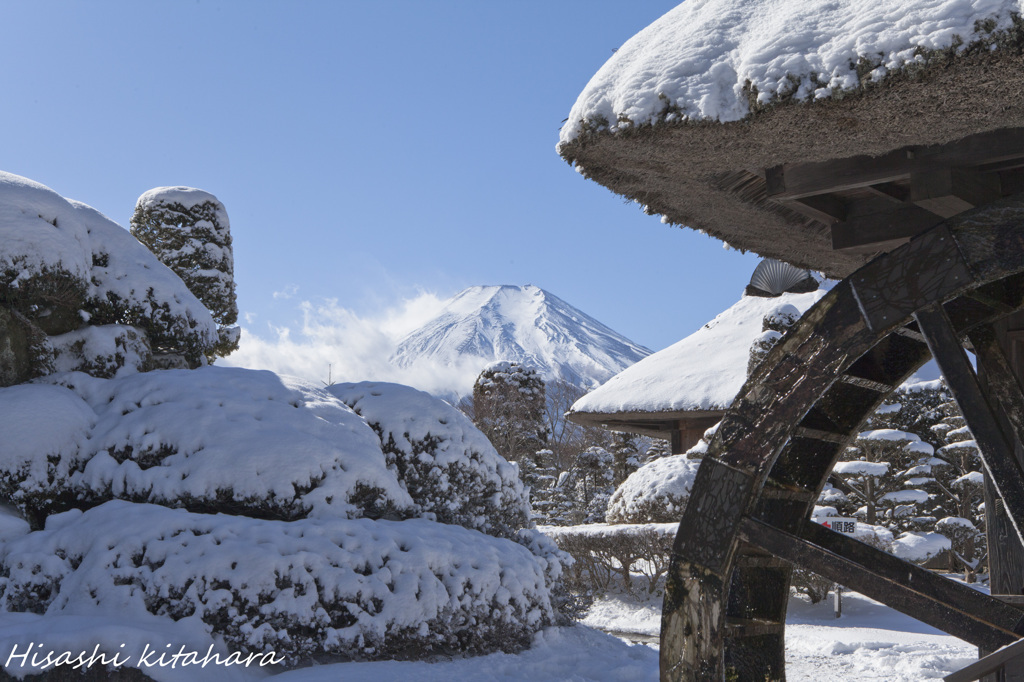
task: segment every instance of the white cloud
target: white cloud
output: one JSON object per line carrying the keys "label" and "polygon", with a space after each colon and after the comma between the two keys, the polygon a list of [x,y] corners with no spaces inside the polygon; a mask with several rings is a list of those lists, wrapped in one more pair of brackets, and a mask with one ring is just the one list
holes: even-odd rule
{"label": "white cloud", "polygon": [[329,371],[332,382],[342,382],[371,380],[403,383],[440,395],[467,391],[481,370],[483,361],[476,359],[454,367],[422,362],[410,369],[400,369],[389,363],[389,357],[402,337],[421,326],[440,312],[445,300],[429,293],[421,294],[363,318],[332,299],[315,304],[305,300],[299,306],[302,316],[301,329],[267,326],[264,331],[243,326],[239,350],[219,362],[228,365],[270,370],[278,373],[298,376],[315,381],[327,382]]}
{"label": "white cloud", "polygon": [[274,300],[286,299],[290,299],[296,295],[299,289],[298,285],[294,284],[288,284],[280,291],[276,291],[271,294]]}

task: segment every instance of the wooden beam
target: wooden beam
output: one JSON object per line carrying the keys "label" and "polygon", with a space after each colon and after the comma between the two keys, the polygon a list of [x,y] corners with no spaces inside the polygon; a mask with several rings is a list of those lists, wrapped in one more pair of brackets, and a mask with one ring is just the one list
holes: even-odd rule
{"label": "wooden beam", "polygon": [[1024,392],[1012,368],[997,339],[994,329],[988,326],[973,329],[968,335],[976,354],[978,363],[983,367],[988,386],[988,394],[997,404],[1020,444],[1024,445]]}
{"label": "wooden beam", "polygon": [[794,199],[829,192],[873,186],[908,178],[911,174],[943,166],[948,167],[968,168],[986,164],[1003,163],[1024,156],[1024,128],[1014,128],[975,135],[958,142],[927,147],[906,147],[878,157],[861,156],[821,162],[789,164],[771,169],[771,178],[767,186],[769,199]]}
{"label": "wooden beam", "polygon": [[785,202],[787,206],[827,225],[845,220],[847,213],[845,202],[840,198],[831,194],[821,194]]}
{"label": "wooden beam", "polygon": [[903,203],[909,199],[909,191],[905,188],[892,182],[887,182],[866,186],[865,189],[873,196],[884,199],[893,203]]}
{"label": "wooden beam", "polygon": [[941,222],[941,218],[923,208],[912,205],[905,205],[888,212],[856,217],[831,226],[832,249],[837,251],[852,252],[856,249],[875,251],[888,250],[890,243],[900,244]]}
{"label": "wooden beam", "polygon": [[738,534],[744,541],[768,551],[778,557],[882,602],[899,611],[978,646],[998,648],[1016,640],[1024,627],[1024,612],[967,586],[948,579],[811,522],[803,523],[798,536],[759,520],[744,518]]}
{"label": "wooden beam", "polygon": [[996,200],[1001,196],[999,177],[995,174],[983,174],[967,169],[938,168],[911,173],[910,201],[924,209],[944,218],[949,218],[976,206]]}
{"label": "wooden beam", "polygon": [[1015,455],[1013,447],[1000,425],[993,409],[980,387],[977,377],[946,314],[941,305],[937,304],[917,311],[914,316],[942,373],[948,384],[979,447],[982,460],[1005,506],[1009,518],[1018,535],[1024,543],[1024,472]]}
{"label": "wooden beam", "polygon": [[973,682],[988,674],[996,672],[1002,669],[1006,663],[1024,655],[1024,639],[1014,642],[943,678],[944,682]]}

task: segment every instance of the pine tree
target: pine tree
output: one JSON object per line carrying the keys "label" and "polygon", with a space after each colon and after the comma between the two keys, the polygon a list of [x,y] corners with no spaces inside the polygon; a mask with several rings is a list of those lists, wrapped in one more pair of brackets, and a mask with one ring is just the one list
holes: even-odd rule
{"label": "pine tree", "polygon": [[183,280],[188,288],[210,311],[218,326],[219,342],[208,354],[208,359],[229,354],[238,348],[239,328],[235,325],[238,313],[233,272],[233,252],[229,221],[223,205],[215,196],[201,190],[185,187],[164,187],[147,191],[138,200],[130,224],[130,232]]}

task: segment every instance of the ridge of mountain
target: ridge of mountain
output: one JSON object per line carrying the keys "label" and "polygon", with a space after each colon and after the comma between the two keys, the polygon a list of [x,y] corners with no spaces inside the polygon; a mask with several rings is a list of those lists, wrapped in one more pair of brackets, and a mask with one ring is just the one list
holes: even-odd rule
{"label": "ridge of mountain", "polygon": [[652,352],[637,344],[549,292],[534,285],[471,286],[451,298],[434,318],[401,339],[389,360],[399,368],[411,368],[422,362],[451,367],[477,365],[480,369],[494,362],[511,361],[536,368],[547,381],[558,379],[590,390]]}

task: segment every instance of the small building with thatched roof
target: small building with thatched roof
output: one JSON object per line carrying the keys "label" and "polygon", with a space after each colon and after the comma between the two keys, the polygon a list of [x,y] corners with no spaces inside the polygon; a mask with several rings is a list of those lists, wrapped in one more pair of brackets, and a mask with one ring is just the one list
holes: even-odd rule
{"label": "small building with thatched roof", "polygon": [[667,222],[698,229],[742,249],[820,271],[842,279],[879,252],[888,250],[958,212],[1024,190],[1024,26],[1017,1],[939,5],[925,0],[873,4],[855,1],[792,0],[785,2],[684,2],[632,38],[600,69],[580,95],[562,130],[558,152],[585,176],[638,203]]}
{"label": "small building with thatched roof", "polygon": [[567,418],[578,424],[634,433],[670,440],[673,453],[681,453],[693,446],[707,429],[719,421],[746,380],[751,346],[764,332],[764,319],[793,310],[801,315],[826,293],[808,272],[774,260],[764,260],[757,267],[741,299],[695,332],[673,345],[634,364],[578,400],[571,409]]}

